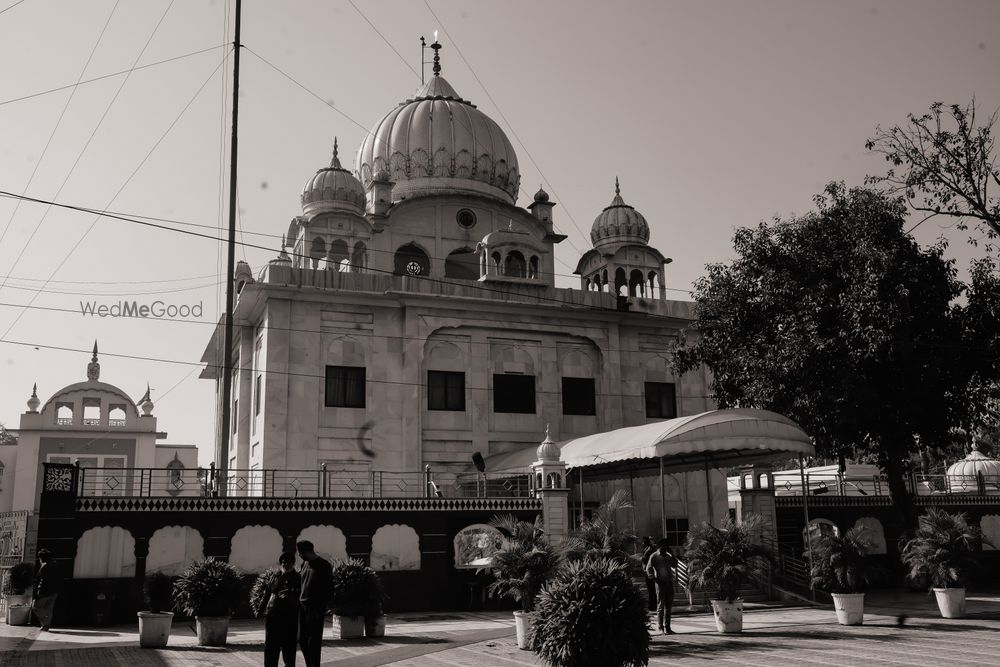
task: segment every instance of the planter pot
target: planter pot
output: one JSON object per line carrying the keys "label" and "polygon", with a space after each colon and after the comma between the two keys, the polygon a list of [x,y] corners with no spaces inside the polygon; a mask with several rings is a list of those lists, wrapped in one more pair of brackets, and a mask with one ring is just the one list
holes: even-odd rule
{"label": "planter pot", "polygon": [[365,637],[365,620],[363,616],[345,616],[333,615],[332,620],[333,639],[355,639]]}
{"label": "planter pot", "polygon": [[149,648],[161,648],[167,646],[172,623],[173,613],[169,612],[137,612],[140,637],[140,647]]}
{"label": "planter pot", "polygon": [[533,615],[531,612],[515,611],[513,613],[515,621],[517,645],[520,650],[530,650],[530,627]]}
{"label": "planter pot", "polygon": [[366,637],[385,637],[386,620],[384,614],[373,617],[366,617],[364,621],[364,633]]}
{"label": "planter pot", "polygon": [[32,601],[32,597],[30,593],[25,593],[23,594],[9,594],[5,596],[7,606],[9,607],[15,605],[25,605],[30,606]]}
{"label": "planter pot", "polygon": [[966,588],[933,588],[935,594],[940,613],[943,618],[964,618],[966,614]]}
{"label": "planter pot", "polygon": [[8,625],[15,626],[25,626],[29,625],[31,610],[30,605],[18,604],[8,604],[7,609],[7,616],[6,621]]}
{"label": "planter pot", "polygon": [[722,633],[730,634],[741,633],[743,628],[743,599],[738,599],[732,602],[724,600],[711,600],[712,609],[718,631]]}
{"label": "planter pot", "polygon": [[846,594],[831,593],[838,621],[842,625],[860,625],[863,623],[864,611],[864,593]]}
{"label": "planter pot", "polygon": [[224,646],[226,643],[230,616],[212,617],[208,617],[196,616],[196,622],[198,641],[198,645],[205,646]]}

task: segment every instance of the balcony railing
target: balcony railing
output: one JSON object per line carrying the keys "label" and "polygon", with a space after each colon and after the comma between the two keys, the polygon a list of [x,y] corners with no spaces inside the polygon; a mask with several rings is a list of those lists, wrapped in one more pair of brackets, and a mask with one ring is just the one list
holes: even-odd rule
{"label": "balcony railing", "polygon": [[[989,495],[1000,494],[1000,475],[913,474],[907,481],[907,489],[911,495],[920,496],[953,495]],[[805,486],[810,496],[868,496],[877,497],[890,495],[886,477],[878,475],[867,477],[823,473],[821,474],[806,474],[805,479]],[[803,484],[796,478],[791,480],[775,482],[775,496],[802,496]]]}
{"label": "balcony railing", "polygon": [[102,468],[80,467],[77,473],[76,491],[78,496],[169,497],[181,496],[210,497],[347,498],[527,498],[533,495],[530,475],[515,475],[433,472],[428,468],[421,472],[396,471],[340,470],[330,467],[312,470],[246,469],[235,470],[164,468]]}

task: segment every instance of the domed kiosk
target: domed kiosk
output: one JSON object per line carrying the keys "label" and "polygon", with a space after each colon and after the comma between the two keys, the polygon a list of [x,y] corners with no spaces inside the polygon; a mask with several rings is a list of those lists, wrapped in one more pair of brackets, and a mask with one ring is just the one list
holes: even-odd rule
{"label": "domed kiosk", "polygon": [[984,493],[994,495],[1000,494],[1000,460],[991,459],[979,451],[978,444],[974,438],[970,453],[963,459],[949,466],[946,474],[949,493]]}

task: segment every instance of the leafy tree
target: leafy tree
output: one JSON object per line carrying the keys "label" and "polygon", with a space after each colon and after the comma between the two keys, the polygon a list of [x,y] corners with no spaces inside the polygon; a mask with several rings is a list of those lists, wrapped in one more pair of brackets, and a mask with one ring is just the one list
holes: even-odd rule
{"label": "leafy tree", "polygon": [[713,373],[713,389],[720,406],[769,409],[792,418],[814,438],[820,456],[850,456],[878,463],[887,475],[890,489],[909,527],[916,525],[916,515],[904,481],[910,457],[921,446],[946,446],[953,428],[973,424],[987,415],[1000,371],[995,307],[1000,283],[994,266],[978,264],[968,286],[958,280],[953,262],[943,258],[943,243],[924,250],[903,231],[904,201],[867,188],[849,189],[834,182],[816,199],[817,212],[737,230],[734,240],[736,260],[707,266],[707,275],[695,283],[697,337],[680,341],[674,364],[680,373],[706,364]]}
{"label": "leafy tree", "polygon": [[3,423],[0,423],[0,445],[15,445],[17,442],[17,438],[9,431],[8,431]]}
{"label": "leafy tree", "polygon": [[867,149],[883,155],[891,165],[885,176],[870,177],[870,182],[888,185],[893,192],[905,196],[915,210],[927,213],[929,217],[940,215],[956,218],[958,227],[966,230],[968,221],[981,222],[991,240],[1000,236],[1000,197],[990,195],[989,188],[1000,188],[1000,171],[997,167],[993,132],[998,116],[996,111],[983,122],[977,122],[974,98],[967,106],[934,102],[927,113],[920,115],[908,114],[906,123],[886,129],[877,126],[875,136],[866,142]]}

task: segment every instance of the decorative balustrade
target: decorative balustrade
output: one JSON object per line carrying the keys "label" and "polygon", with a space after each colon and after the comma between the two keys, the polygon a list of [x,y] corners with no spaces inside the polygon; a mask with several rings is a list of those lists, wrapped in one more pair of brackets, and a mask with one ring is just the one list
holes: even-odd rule
{"label": "decorative balustrade", "polygon": [[432,472],[428,466],[423,472],[355,470],[343,470],[325,466],[315,470],[241,469],[237,470],[165,468],[105,468],[79,467],[76,474],[76,491],[78,496],[158,497],[223,497],[312,498],[527,498],[533,496],[530,474],[513,476],[496,474]]}
{"label": "decorative balustrade", "polygon": [[[923,496],[1000,495],[1000,475],[984,475],[980,473],[975,475],[941,474],[928,475],[922,474],[911,475],[907,480],[907,489],[911,495],[919,497]],[[889,497],[890,493],[887,480],[884,476],[877,475],[864,477],[825,473],[805,475],[805,487],[810,497],[826,496],[855,497]],[[780,497],[803,495],[803,485],[799,478],[775,482],[775,496]]]}

